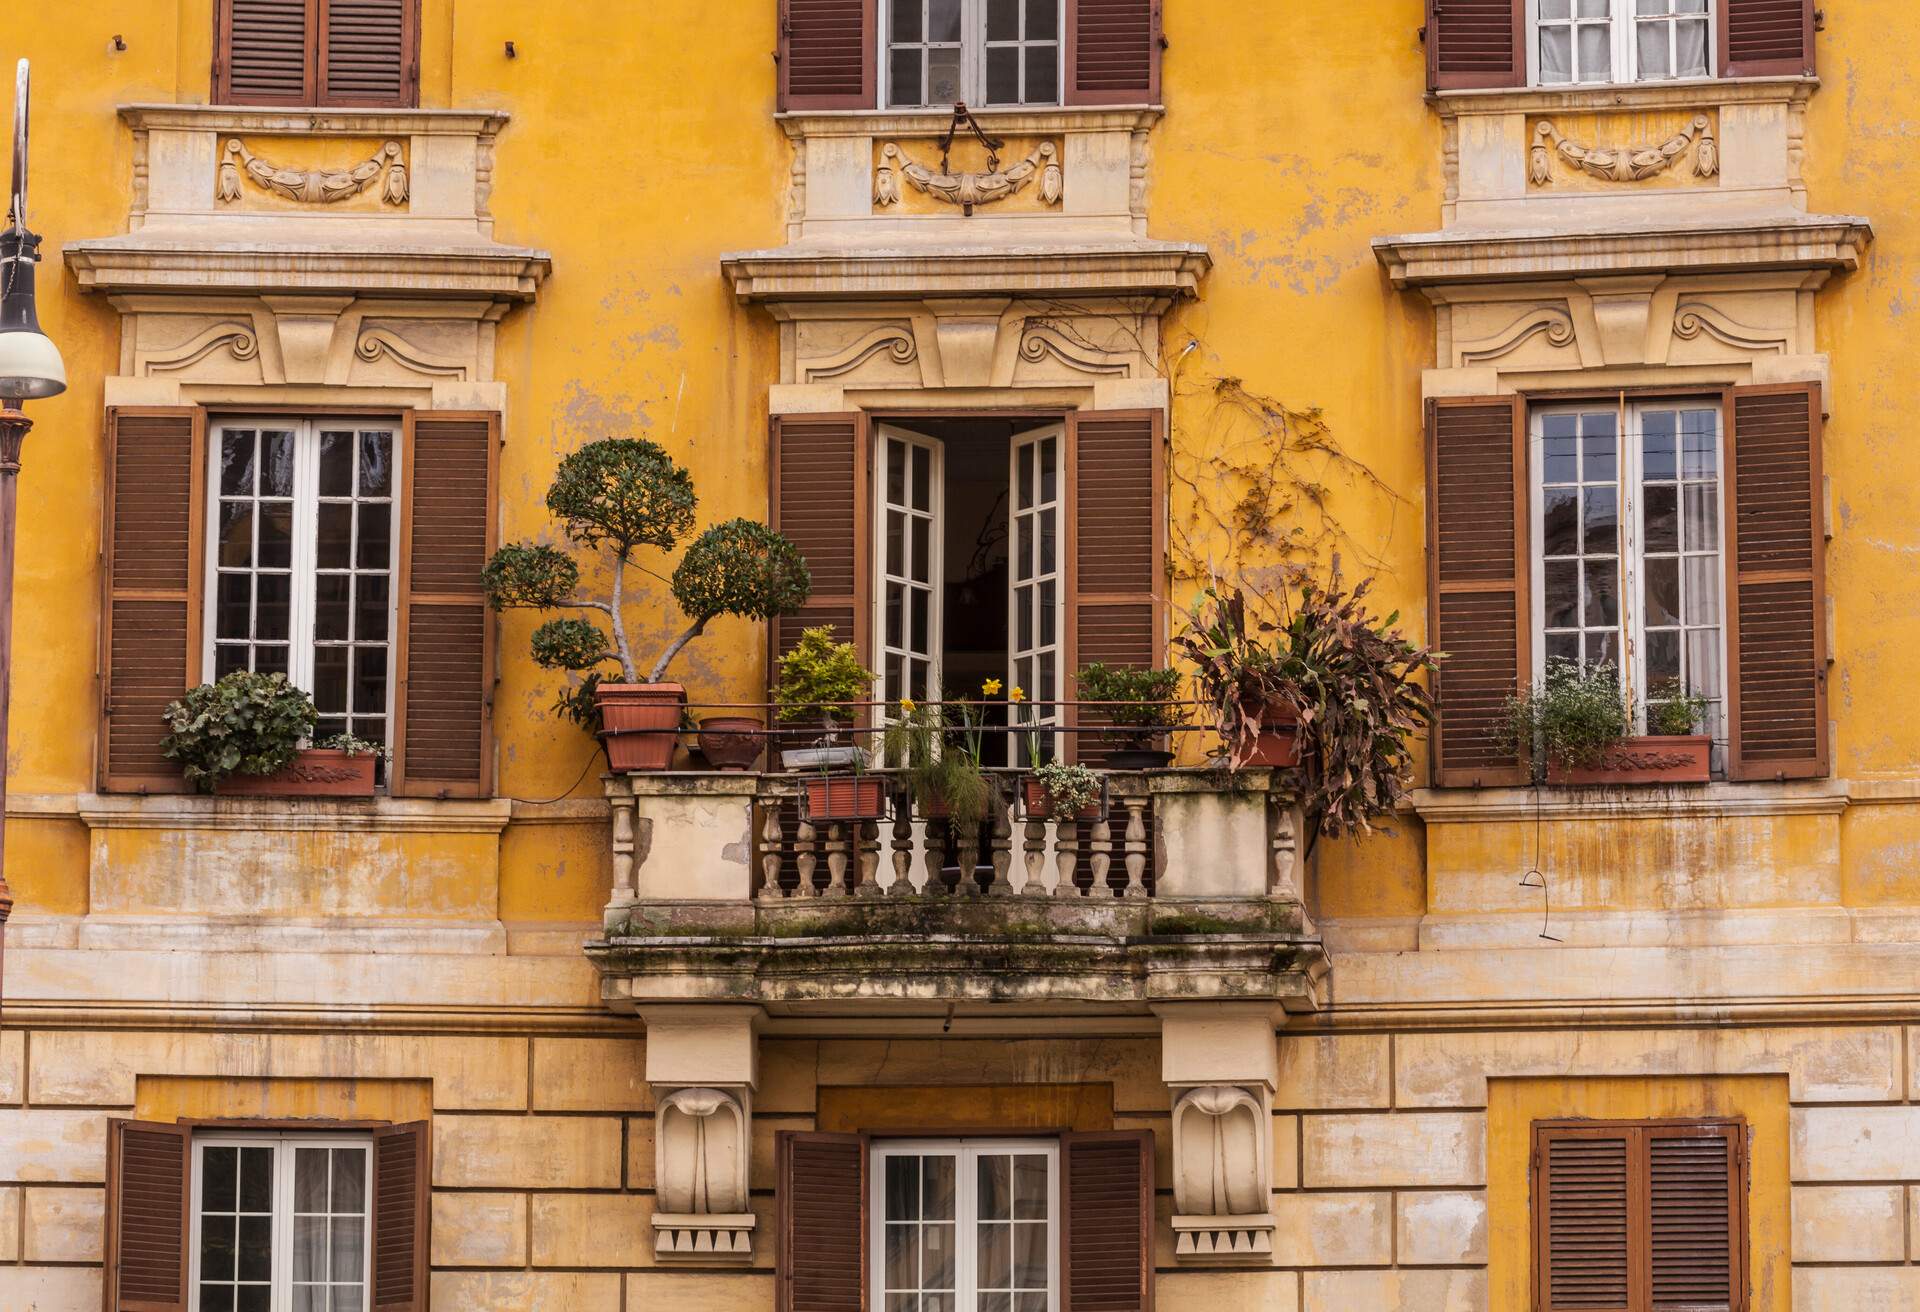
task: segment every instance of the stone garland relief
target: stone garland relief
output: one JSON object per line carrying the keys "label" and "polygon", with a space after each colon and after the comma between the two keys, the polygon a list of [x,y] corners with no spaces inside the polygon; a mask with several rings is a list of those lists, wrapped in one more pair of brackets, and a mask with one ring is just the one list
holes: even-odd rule
{"label": "stone garland relief", "polygon": [[278,166],[252,153],[239,138],[226,140],[218,172],[218,193],[220,201],[231,204],[241,200],[243,175],[260,188],[293,201],[312,204],[331,204],[353,198],[380,179],[380,199],[388,205],[405,206],[409,192],[408,175],[401,145],[396,141],[386,141],[371,158],[341,168],[317,167],[303,169]]}
{"label": "stone garland relief", "polygon": [[1584,144],[1563,136],[1551,120],[1540,120],[1533,129],[1528,178],[1535,187],[1551,186],[1554,179],[1553,161],[1556,156],[1568,166],[1601,181],[1623,183],[1648,180],[1669,172],[1691,150],[1693,175],[1706,180],[1718,174],[1718,146],[1709,117],[1699,112],[1681,129],[1659,143],[1614,147]]}
{"label": "stone garland relief", "polygon": [[960,207],[969,215],[975,206],[992,204],[1017,194],[1040,177],[1040,199],[1048,206],[1059,205],[1063,192],[1063,179],[1057,145],[1043,141],[1027,157],[1006,168],[991,167],[984,171],[947,172],[913,161],[896,142],[884,145],[875,180],[874,204],[882,208],[897,205],[901,198],[901,179],[916,190],[936,200]]}

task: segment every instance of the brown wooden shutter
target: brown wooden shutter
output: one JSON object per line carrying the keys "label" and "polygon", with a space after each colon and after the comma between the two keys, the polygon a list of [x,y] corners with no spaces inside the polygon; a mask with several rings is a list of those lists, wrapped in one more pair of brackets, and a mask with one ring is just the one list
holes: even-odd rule
{"label": "brown wooden shutter", "polygon": [[1543,1312],[1649,1312],[1684,1309],[1688,1312],[1738,1312],[1747,1306],[1746,1126],[1727,1121],[1536,1122],[1533,1153],[1534,1263],[1537,1307]]}
{"label": "brown wooden shutter", "polygon": [[1536,1144],[1536,1234],[1541,1312],[1580,1309],[1596,1312],[1630,1312],[1634,1309],[1631,1240],[1635,1212],[1632,1128],[1595,1128],[1542,1130]]}
{"label": "brown wooden shutter", "polygon": [[108,1119],[104,1279],[106,1312],[183,1312],[188,1306],[191,1146],[190,1130],[183,1125]]}
{"label": "brown wooden shutter", "polygon": [[388,1312],[419,1312],[427,1306],[429,1231],[429,1125],[423,1121],[381,1128],[374,1132],[373,1233],[372,1307]]}
{"label": "brown wooden shutter", "polygon": [[109,475],[103,541],[105,588],[101,662],[103,678],[99,777],[102,791],[186,792],[180,769],[161,753],[164,708],[200,680],[205,554],[206,471],[205,412],[197,407],[111,409],[107,415]]}
{"label": "brown wooden shutter", "polygon": [[397,796],[484,797],[491,791],[493,756],[491,721],[495,658],[495,625],[486,603],[480,574],[494,547],[499,415],[491,412],[412,412],[407,415],[401,473],[407,509],[401,532],[396,712],[391,791]]}
{"label": "brown wooden shutter", "polygon": [[316,102],[316,36],[319,29],[321,0],[217,0],[215,16],[214,98],[217,103],[264,105],[306,105]]}
{"label": "brown wooden shutter", "polygon": [[865,1135],[782,1131],[776,1137],[777,1205],[776,1312],[864,1312],[868,1304],[867,1246],[869,1141]]}
{"label": "brown wooden shutter", "polygon": [[418,0],[323,0],[320,25],[318,103],[327,106],[409,107],[418,103]]}
{"label": "brown wooden shutter", "polygon": [[1437,716],[1432,737],[1435,786],[1474,786],[1525,782],[1524,765],[1498,742],[1507,698],[1530,678],[1531,615],[1527,525],[1528,503],[1524,408],[1516,397],[1429,400],[1427,410],[1430,643],[1444,655],[1435,681]]}
{"label": "brown wooden shutter", "polygon": [[1158,104],[1161,98],[1160,70],[1162,49],[1161,0],[1066,0],[1065,101],[1069,104]]}
{"label": "brown wooden shutter", "polygon": [[1061,1305],[1063,1312],[1150,1312],[1153,1297],[1154,1145],[1150,1131],[1068,1133],[1062,1137],[1062,1213],[1064,1266]]}
{"label": "brown wooden shutter", "polygon": [[805,557],[811,577],[811,597],[798,613],[775,620],[769,629],[774,660],[796,645],[804,628],[831,625],[839,640],[853,642],[864,663],[870,661],[868,540],[869,470],[868,429],[861,413],[775,416],[772,421],[771,492],[772,526],[792,541]]}
{"label": "brown wooden shutter", "polygon": [[1428,0],[1425,39],[1430,90],[1510,87],[1525,86],[1527,81],[1527,32],[1524,0]]}
{"label": "brown wooden shutter", "polygon": [[1718,54],[1721,77],[1791,76],[1815,75],[1815,0],[1718,0]]}
{"label": "brown wooden shutter", "polygon": [[1824,612],[1824,527],[1821,458],[1821,402],[1818,384],[1733,388],[1728,399],[1726,552],[1728,569],[1727,642],[1731,667],[1728,688],[1729,776],[1735,779],[1820,778],[1828,768],[1827,689]]}
{"label": "brown wooden shutter", "polygon": [[877,107],[877,51],[876,0],[781,0],[779,19],[779,110],[786,111],[869,109]]}
{"label": "brown wooden shutter", "polygon": [[[1066,630],[1063,651],[1064,674],[1069,700],[1079,697],[1072,675],[1091,662],[1145,668],[1162,664],[1165,651],[1165,522],[1163,416],[1159,411],[1091,411],[1069,415],[1066,450]],[[1079,761],[1102,760],[1105,746],[1091,735],[1075,735],[1087,739],[1069,743]]]}

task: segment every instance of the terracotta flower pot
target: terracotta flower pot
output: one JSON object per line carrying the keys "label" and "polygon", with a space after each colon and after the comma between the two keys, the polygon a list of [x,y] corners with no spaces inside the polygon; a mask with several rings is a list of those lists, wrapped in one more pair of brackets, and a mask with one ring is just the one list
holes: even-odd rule
{"label": "terracotta flower pot", "polygon": [[880,776],[858,775],[829,775],[806,779],[804,786],[805,816],[811,822],[852,822],[884,819],[887,814],[887,780]]}
{"label": "terracotta flower pot", "polygon": [[1668,736],[1652,735],[1625,739],[1606,750],[1597,764],[1591,767],[1548,766],[1547,782],[1557,785],[1637,785],[1711,782],[1711,738],[1706,735]]}
{"label": "terracotta flower pot", "polygon": [[233,774],[220,781],[215,788],[217,796],[372,798],[375,791],[376,753],[370,752],[352,754],[336,749],[307,748],[300,751],[292,763],[274,774],[262,775]]}
{"label": "terracotta flower pot", "polygon": [[763,723],[756,718],[737,716],[710,716],[700,720],[698,739],[700,749],[714,769],[722,770],[745,771],[753,767],[764,748],[766,735]]}
{"label": "terracotta flower pot", "polygon": [[686,700],[685,686],[674,683],[648,684],[602,683],[595,689],[595,701],[602,722],[601,736],[607,751],[610,768],[615,772],[663,771],[670,768],[680,732],[682,709]]}
{"label": "terracotta flower pot", "polygon": [[[1047,789],[1037,778],[1027,777],[1022,779],[1022,803],[1024,814],[1033,819],[1054,819],[1053,799]],[[1107,802],[1104,785],[1097,799],[1072,818],[1081,821],[1097,821],[1106,814]]]}
{"label": "terracotta flower pot", "polygon": [[1299,733],[1298,713],[1291,705],[1277,701],[1268,703],[1262,714],[1262,728],[1252,754],[1241,765],[1270,768],[1292,768],[1300,764],[1302,754]]}

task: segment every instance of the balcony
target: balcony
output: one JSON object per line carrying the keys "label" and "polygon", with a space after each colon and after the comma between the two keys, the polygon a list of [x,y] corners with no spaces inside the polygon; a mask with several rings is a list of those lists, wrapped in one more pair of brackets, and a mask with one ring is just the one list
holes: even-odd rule
{"label": "balcony", "polygon": [[1282,771],[1175,770],[1105,774],[1106,806],[1098,819],[1045,819],[1025,813],[1014,774],[995,773],[987,819],[974,831],[915,816],[889,775],[887,815],[875,820],[824,820],[806,811],[804,774],[669,773],[611,776],[613,879],[603,938],[586,946],[603,977],[603,1000],[617,1013],[663,1002],[729,1000],[818,1015],[876,1003],[938,1010],[951,1005],[998,1004],[1035,1011],[1067,1002],[1125,1015],[1180,1001],[1263,1001],[1310,1011],[1328,960],[1305,910],[1302,816]]}

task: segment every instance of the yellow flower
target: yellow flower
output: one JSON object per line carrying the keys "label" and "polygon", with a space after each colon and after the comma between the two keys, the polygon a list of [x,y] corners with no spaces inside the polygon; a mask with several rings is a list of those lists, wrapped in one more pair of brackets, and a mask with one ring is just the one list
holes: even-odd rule
{"label": "yellow flower", "polygon": [[1026,699],[1026,695],[1024,689],[1016,684],[1009,692],[1008,697],[1009,702],[1016,704],[1023,703]]}
{"label": "yellow flower", "polygon": [[916,708],[916,704],[913,699],[904,697],[900,699],[900,708],[903,713],[910,714],[914,712]]}
{"label": "yellow flower", "polygon": [[982,686],[982,694],[989,697],[997,696],[1001,691],[1003,685],[1001,680],[996,677],[985,680]]}

